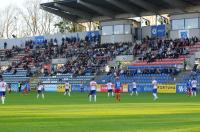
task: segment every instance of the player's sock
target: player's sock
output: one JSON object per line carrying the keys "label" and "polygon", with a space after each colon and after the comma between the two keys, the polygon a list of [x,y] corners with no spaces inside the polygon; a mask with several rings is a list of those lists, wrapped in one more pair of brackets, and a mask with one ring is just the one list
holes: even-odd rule
{"label": "player's sock", "polygon": [[197,95],[195,90],[194,95],[195,97]]}
{"label": "player's sock", "polygon": [[3,97],[2,95],[1,100],[3,105],[4,104]]}
{"label": "player's sock", "polygon": [[5,97],[2,97],[2,104],[5,104]]}
{"label": "player's sock", "polygon": [[96,102],[96,95],[94,95],[94,102]]}
{"label": "player's sock", "polygon": [[130,95],[132,96],[133,94],[133,90]]}
{"label": "player's sock", "polygon": [[157,100],[158,99],[157,94],[154,93],[153,96],[154,96],[154,100]]}
{"label": "player's sock", "polygon": [[37,94],[37,98],[39,98],[39,94]]}
{"label": "player's sock", "polygon": [[66,95],[66,92],[63,94]]}
{"label": "player's sock", "polygon": [[92,97],[92,95],[89,95],[89,100],[91,103]]}
{"label": "player's sock", "polygon": [[109,98],[110,94],[108,91],[108,96]]}
{"label": "player's sock", "polygon": [[194,96],[194,92],[192,90],[191,95],[192,96]]}
{"label": "player's sock", "polygon": [[42,94],[42,98],[44,99],[44,94]]}
{"label": "player's sock", "polygon": [[112,96],[114,96],[114,93],[112,91]]}
{"label": "player's sock", "polygon": [[70,96],[70,92],[68,92],[68,96]]}
{"label": "player's sock", "polygon": [[138,92],[136,90],[136,94],[138,97]]}

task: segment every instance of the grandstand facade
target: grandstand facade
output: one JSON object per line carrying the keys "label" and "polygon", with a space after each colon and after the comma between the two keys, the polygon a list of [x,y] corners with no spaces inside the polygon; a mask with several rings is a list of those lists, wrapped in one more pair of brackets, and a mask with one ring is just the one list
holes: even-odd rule
{"label": "grandstand facade", "polygon": [[[89,82],[92,78],[96,79],[99,85],[99,91],[105,91],[105,83],[109,81],[115,82],[115,78],[119,77],[124,86],[124,90],[126,93],[134,80],[138,83],[143,91],[150,91],[152,78],[158,80],[159,84],[171,84],[185,87],[185,82],[190,78],[195,76],[199,80],[198,69],[199,64],[194,61],[199,59],[197,55],[200,51],[200,15],[199,10],[200,2],[193,0],[161,0],[156,0],[152,1],[148,0],[103,0],[99,1],[89,0],[66,0],[56,2],[44,3],[40,5],[42,9],[62,17],[76,23],[85,22],[100,21],[100,27],[99,31],[95,31],[76,33],[49,35],[51,36],[35,36],[27,38],[8,40],[0,40],[1,46],[0,54],[1,60],[0,66],[2,74],[6,82],[10,83],[13,90],[17,91],[19,83],[30,82],[30,86],[33,90],[39,81],[43,82],[47,91],[54,91],[62,92],[64,89],[64,84],[67,80],[72,86],[72,91],[80,91],[81,87],[85,87],[86,92],[89,90],[88,86]],[[141,16],[153,15],[158,16],[163,20],[159,25],[156,19],[156,25],[150,25],[148,20]],[[140,20],[146,21],[146,26],[142,27],[140,21],[136,21],[133,17],[140,17]],[[161,15],[168,14],[170,20]]]}

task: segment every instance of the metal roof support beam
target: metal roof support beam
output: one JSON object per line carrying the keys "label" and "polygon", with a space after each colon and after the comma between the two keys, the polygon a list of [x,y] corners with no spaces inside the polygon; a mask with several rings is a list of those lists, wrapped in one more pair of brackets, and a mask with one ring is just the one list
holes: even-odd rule
{"label": "metal roof support beam", "polygon": [[139,16],[140,15],[139,10],[136,9],[123,3],[119,1],[113,0],[106,0],[106,1],[119,8],[127,12],[128,13],[133,13],[133,15]]}
{"label": "metal roof support beam", "polygon": [[150,3],[145,1],[146,0],[131,0],[129,1],[136,5],[141,7],[148,11],[150,11],[156,14],[158,11],[158,7],[157,7],[154,5]]}
{"label": "metal roof support beam", "polygon": [[94,11],[99,13],[100,14],[104,16],[108,16],[113,17],[114,16],[112,11],[110,11],[104,8],[94,5],[90,3],[85,2],[81,0],[77,0],[77,3],[82,5]]}
{"label": "metal roof support beam", "polygon": [[83,18],[89,20],[91,19],[91,15],[82,11],[78,10],[79,9],[74,9],[63,5],[61,4],[56,3],[53,5],[61,9],[62,10],[63,10],[70,13],[70,14],[75,15],[81,18]]}
{"label": "metal roof support beam", "polygon": [[182,0],[163,0],[163,1],[173,7],[178,8],[184,9],[185,7],[189,6],[189,3],[186,3]]}
{"label": "metal roof support beam", "polygon": [[55,9],[44,6],[40,6],[40,8],[46,11],[61,17],[73,22],[76,22],[76,18],[72,17],[72,16],[67,14],[67,13],[62,12],[59,10],[55,10]]}

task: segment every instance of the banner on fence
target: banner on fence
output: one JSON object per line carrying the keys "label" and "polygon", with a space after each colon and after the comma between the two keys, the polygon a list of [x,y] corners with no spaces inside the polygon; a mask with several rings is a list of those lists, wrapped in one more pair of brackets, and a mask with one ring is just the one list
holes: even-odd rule
{"label": "banner on fence", "polygon": [[123,84],[122,87],[122,91],[124,92],[128,92],[128,86],[129,88],[128,84]]}
{"label": "banner on fence", "polygon": [[60,84],[58,85],[57,86],[57,92],[65,92],[65,84]]}
{"label": "banner on fence", "polygon": [[158,93],[176,93],[176,85],[174,84],[170,84],[172,85],[158,85]]}
{"label": "banner on fence", "polygon": [[[152,87],[153,89],[152,84],[138,84],[137,87],[137,91],[140,92],[152,92]],[[129,87],[128,91],[131,92],[133,87],[132,84],[128,84],[130,85],[127,87]]]}
{"label": "banner on fence", "polygon": [[183,93],[187,91],[187,85],[184,83],[178,83],[180,84],[176,84],[176,93]]}
{"label": "banner on fence", "polygon": [[56,92],[57,90],[57,84],[45,84],[44,87],[45,91],[50,92]]}

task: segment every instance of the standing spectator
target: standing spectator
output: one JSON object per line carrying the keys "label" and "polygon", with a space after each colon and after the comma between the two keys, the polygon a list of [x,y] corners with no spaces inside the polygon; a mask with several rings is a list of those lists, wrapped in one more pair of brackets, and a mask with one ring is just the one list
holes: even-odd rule
{"label": "standing spectator", "polygon": [[5,42],[4,45],[4,49],[7,49],[7,42]]}
{"label": "standing spectator", "polygon": [[8,84],[8,93],[11,94],[11,84]]}
{"label": "standing spectator", "polygon": [[84,92],[84,88],[83,81],[81,81],[80,86],[81,92]]}
{"label": "standing spectator", "polygon": [[187,61],[185,59],[183,63],[184,67],[185,72],[186,71],[187,63]]}
{"label": "standing spectator", "polygon": [[18,92],[21,92],[22,82],[19,82],[18,85]]}

